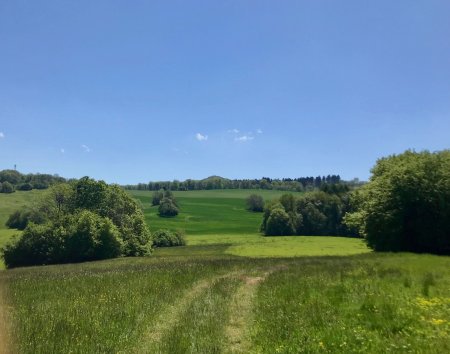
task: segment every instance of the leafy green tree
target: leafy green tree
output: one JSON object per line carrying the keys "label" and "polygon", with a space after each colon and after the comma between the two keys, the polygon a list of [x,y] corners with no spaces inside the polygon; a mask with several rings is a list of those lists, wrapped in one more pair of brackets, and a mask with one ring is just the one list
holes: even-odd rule
{"label": "leafy green tree", "polygon": [[182,246],[186,245],[186,243],[184,235],[181,231],[177,231],[173,232],[168,230],[159,230],[154,232],[152,236],[153,240],[153,247],[167,247]]}
{"label": "leafy green tree", "polygon": [[265,205],[263,213],[263,217],[262,222],[260,226],[260,232],[266,234],[267,222],[273,209],[278,208],[283,208],[283,207],[279,202],[278,200],[269,200],[269,201],[265,203]]}
{"label": "leafy green tree", "polygon": [[409,151],[399,155],[394,155],[378,160],[372,171],[370,182],[354,193],[352,197],[356,211],[347,214],[345,218],[347,225],[358,228],[361,234],[366,238],[368,245],[377,251],[398,251],[427,252],[439,254],[450,254],[450,149],[433,153],[426,151],[420,153]]}
{"label": "leafy green tree", "polygon": [[307,202],[304,207],[301,208],[300,212],[302,216],[303,223],[301,228],[297,232],[298,234],[307,235],[326,235],[327,233],[325,227],[327,222],[327,218],[312,202]]}
{"label": "leafy green tree", "polygon": [[6,267],[11,268],[23,266],[62,263],[65,256],[64,243],[65,233],[65,229],[61,227],[56,227],[51,223],[47,223],[41,225],[31,224],[26,228],[20,237],[13,238],[13,242],[8,243],[1,251]]}
{"label": "leafy green tree", "polygon": [[154,191],[152,197],[152,206],[154,206],[159,205],[161,201],[164,197],[164,191],[162,190],[158,190],[160,191]]}
{"label": "leafy green tree", "polygon": [[358,236],[342,223],[344,214],[348,209],[348,198],[347,193],[331,194],[320,191],[309,193],[296,198],[291,194],[282,195],[279,200],[268,203],[264,211],[261,231],[268,235],[267,223],[273,209],[280,208],[286,212],[289,217],[289,229],[291,229],[293,235],[325,235]]}
{"label": "leafy green tree", "polygon": [[50,221],[42,225],[30,224],[24,231],[20,238],[4,247],[2,251],[6,266],[10,268],[21,266],[74,262],[111,258],[119,256],[122,251],[122,242],[120,234],[114,224],[107,218],[103,218],[96,214],[87,210],[84,210],[56,221]]}
{"label": "leafy green tree", "polygon": [[165,198],[174,199],[174,197],[173,192],[169,189],[165,190],[163,192],[163,197]]}
{"label": "leafy green tree", "polygon": [[163,198],[160,203],[159,210],[159,216],[164,217],[173,217],[179,214],[179,210],[178,208],[172,199],[168,198]]}
{"label": "leafy green tree", "polygon": [[33,189],[33,186],[29,183],[22,183],[17,186],[17,190],[25,191],[29,191]]}
{"label": "leafy green tree", "polygon": [[4,193],[13,193],[14,191],[14,187],[10,182],[6,181],[5,180],[2,184],[2,187],[1,192]]}
{"label": "leafy green tree", "polygon": [[78,209],[80,210],[84,207],[75,205],[75,193],[76,189],[74,184],[61,183],[54,185],[46,191],[44,193],[41,198],[37,200],[36,205],[32,206],[32,208],[39,211],[39,213],[46,215],[46,219],[54,219],[74,212]]}
{"label": "leafy green tree", "polygon": [[71,262],[77,262],[118,257],[122,252],[123,243],[119,232],[116,226],[112,223],[110,219],[102,217],[88,210],[83,210],[70,216],[64,224],[65,224],[69,231],[67,236],[64,241],[64,245],[67,254],[65,259]]}
{"label": "leafy green tree", "polygon": [[285,211],[289,213],[297,211],[296,210],[296,202],[295,197],[291,194],[285,194],[280,197],[280,202],[282,205]]}
{"label": "leafy green tree", "polygon": [[18,184],[21,180],[21,175],[18,171],[12,170],[2,170],[4,171],[0,171],[0,182],[8,182],[14,185]]}
{"label": "leafy green tree", "polygon": [[9,228],[14,228],[20,230],[24,230],[28,224],[32,222],[38,224],[44,223],[47,219],[45,215],[36,208],[24,208],[24,209],[13,212],[9,217],[6,222],[6,226]]}
{"label": "leafy green tree", "polygon": [[266,224],[265,233],[267,235],[273,236],[292,235],[294,232],[293,226],[292,226],[290,217],[283,208],[277,207],[279,208],[273,208],[271,211]]}
{"label": "leafy green tree", "polygon": [[74,192],[72,202],[73,202],[72,206],[74,209],[78,209],[97,210],[101,209],[105,206],[105,202],[108,186],[105,182],[101,181],[96,181],[88,177],[84,177],[79,180],[73,185]]}
{"label": "leafy green tree", "polygon": [[261,195],[252,194],[246,198],[247,211],[248,210],[255,212],[262,212],[264,209],[264,200]]}

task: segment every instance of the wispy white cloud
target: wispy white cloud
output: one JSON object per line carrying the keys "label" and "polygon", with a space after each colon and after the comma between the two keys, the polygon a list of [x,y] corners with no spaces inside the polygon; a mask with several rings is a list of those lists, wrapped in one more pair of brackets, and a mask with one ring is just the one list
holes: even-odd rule
{"label": "wispy white cloud", "polygon": [[237,133],[241,132],[237,129],[236,128],[228,130],[229,133],[239,134]]}
{"label": "wispy white cloud", "polygon": [[236,136],[235,141],[243,142],[247,142],[255,139],[253,138],[255,137],[248,135],[245,135],[241,136],[237,137]]}
{"label": "wispy white cloud", "polygon": [[263,132],[261,129],[257,129],[256,132],[258,134],[262,134]]}
{"label": "wispy white cloud", "polygon": [[87,145],[83,144],[82,143],[81,147],[84,151],[85,152],[89,153],[90,151],[91,153],[91,150]]}
{"label": "wispy white cloud", "polygon": [[195,136],[198,141],[204,141],[208,140],[208,136],[206,135],[202,135],[201,133],[197,133],[196,136]]}
{"label": "wispy white cloud", "polygon": [[65,149],[63,148],[61,148],[60,151],[63,155],[65,153]]}
{"label": "wispy white cloud", "polygon": [[2,132],[0,132],[0,139],[4,138],[5,136],[6,135]]}

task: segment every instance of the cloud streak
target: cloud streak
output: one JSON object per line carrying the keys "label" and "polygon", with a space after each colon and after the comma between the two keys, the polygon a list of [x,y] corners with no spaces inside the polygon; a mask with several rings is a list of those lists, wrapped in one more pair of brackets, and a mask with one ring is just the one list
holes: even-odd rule
{"label": "cloud streak", "polygon": [[2,139],[6,136],[5,135],[3,132],[0,132],[0,139]]}
{"label": "cloud streak", "polygon": [[81,147],[84,151],[84,152],[88,153],[92,151],[91,150],[87,145],[83,144],[82,143]]}
{"label": "cloud streak", "polygon": [[202,135],[201,133],[197,133],[195,136],[198,141],[204,141],[208,140],[208,136],[206,135]]}
{"label": "cloud streak", "polygon": [[235,141],[242,142],[247,142],[255,139],[253,138],[255,137],[248,135],[245,135],[241,136],[237,137],[236,136]]}

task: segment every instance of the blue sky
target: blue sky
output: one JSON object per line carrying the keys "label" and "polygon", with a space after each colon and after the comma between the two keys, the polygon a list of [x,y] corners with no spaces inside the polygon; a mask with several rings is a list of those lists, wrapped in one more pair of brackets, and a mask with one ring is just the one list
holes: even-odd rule
{"label": "blue sky", "polygon": [[409,149],[441,150],[450,147],[450,6],[449,0],[397,1],[299,1],[124,1],[49,1],[1,0],[0,5],[0,169],[11,168],[15,163],[21,172],[57,173],[67,177],[90,176],[110,182],[126,183],[206,177],[215,174],[231,178],[290,177],[339,174],[344,178],[366,179],[377,158]]}

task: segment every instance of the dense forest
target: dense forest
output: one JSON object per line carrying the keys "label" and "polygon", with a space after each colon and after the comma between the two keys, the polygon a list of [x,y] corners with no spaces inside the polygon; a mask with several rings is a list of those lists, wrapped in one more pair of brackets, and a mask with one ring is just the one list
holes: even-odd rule
{"label": "dense forest", "polygon": [[295,191],[310,191],[321,188],[325,185],[345,184],[350,187],[359,186],[364,184],[357,179],[350,181],[343,181],[339,175],[328,175],[326,176],[291,178],[274,179],[267,177],[263,177],[260,179],[229,179],[218,176],[212,176],[205,179],[199,180],[188,179],[184,181],[165,181],[142,183],[135,185],[126,185],[125,188],[131,190],[148,190],[153,191],[162,189],[175,191],[198,190],[229,189],[263,189],[272,190]]}

